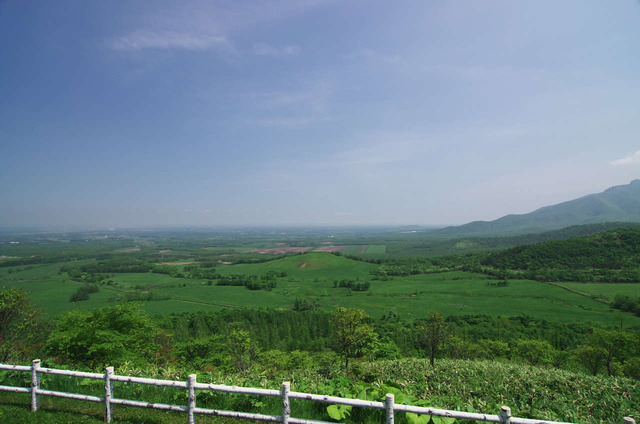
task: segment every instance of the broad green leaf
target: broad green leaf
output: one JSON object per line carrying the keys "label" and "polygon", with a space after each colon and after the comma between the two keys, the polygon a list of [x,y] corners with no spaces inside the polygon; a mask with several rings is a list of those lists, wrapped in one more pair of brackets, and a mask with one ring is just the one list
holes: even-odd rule
{"label": "broad green leaf", "polygon": [[407,422],[410,424],[428,424],[431,418],[431,416],[427,415],[421,415],[413,413],[407,412],[406,414]]}
{"label": "broad green leaf", "polygon": [[434,424],[452,424],[455,422],[455,418],[445,417],[436,416],[432,416],[432,417]]}
{"label": "broad green leaf", "polygon": [[351,412],[352,407],[347,405],[331,405],[327,407],[327,411],[330,417],[335,420],[338,421],[342,420],[346,417],[350,415],[350,410]]}
{"label": "broad green leaf", "polygon": [[402,392],[402,391],[394,387],[385,387],[386,391],[386,393],[393,394],[394,396],[394,402],[400,404],[404,404],[405,402],[405,396]]}

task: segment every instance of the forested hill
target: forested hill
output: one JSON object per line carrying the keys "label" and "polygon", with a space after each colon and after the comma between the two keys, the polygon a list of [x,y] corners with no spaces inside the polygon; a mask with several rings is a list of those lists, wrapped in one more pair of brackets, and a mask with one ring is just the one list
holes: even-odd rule
{"label": "forested hill", "polygon": [[607,222],[605,223],[589,224],[573,226],[547,232],[515,235],[489,236],[480,236],[434,239],[428,236],[416,242],[415,240],[408,242],[404,239],[386,241],[389,257],[399,258],[416,257],[434,257],[472,253],[491,250],[504,249],[517,246],[541,243],[553,240],[562,240],[574,237],[586,236],[596,233],[622,228],[635,228],[640,227],[640,223],[622,222]]}
{"label": "forested hill", "polygon": [[553,230],[575,225],[617,221],[623,222],[640,222],[640,180],[634,180],[630,184],[611,187],[603,192],[589,195],[573,200],[550,206],[544,207],[530,213],[519,215],[508,215],[493,221],[475,221],[464,225],[435,230],[429,233],[435,236],[460,237],[478,235],[519,234],[540,232]]}
{"label": "forested hill", "polygon": [[610,270],[631,270],[640,268],[640,228],[620,228],[615,230],[564,240],[549,241],[544,243],[520,246],[488,254],[482,261],[482,265],[493,267],[499,269],[522,270],[551,269],[578,270],[603,269]]}

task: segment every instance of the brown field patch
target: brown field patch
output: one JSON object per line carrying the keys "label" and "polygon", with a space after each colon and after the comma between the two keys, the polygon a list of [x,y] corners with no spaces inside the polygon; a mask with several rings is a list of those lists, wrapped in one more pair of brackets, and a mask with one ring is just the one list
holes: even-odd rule
{"label": "brown field patch", "polygon": [[125,252],[136,252],[141,250],[142,249],[138,246],[132,246],[134,247],[130,247],[119,249],[116,251]]}
{"label": "brown field patch", "polygon": [[316,252],[327,252],[329,253],[338,252],[346,248],[348,246],[340,245],[329,245],[331,246],[326,246],[320,247],[314,250]]}
{"label": "brown field patch", "polygon": [[166,249],[162,250],[159,250],[159,253],[168,253],[172,251],[171,249]]}
{"label": "brown field patch", "polygon": [[299,269],[304,269],[307,265],[306,261],[305,263],[302,263],[299,267]]}
{"label": "brown field patch", "polygon": [[274,254],[302,253],[306,252],[312,249],[312,247],[286,247],[282,246],[284,247],[271,248],[255,249],[247,251],[246,253]]}

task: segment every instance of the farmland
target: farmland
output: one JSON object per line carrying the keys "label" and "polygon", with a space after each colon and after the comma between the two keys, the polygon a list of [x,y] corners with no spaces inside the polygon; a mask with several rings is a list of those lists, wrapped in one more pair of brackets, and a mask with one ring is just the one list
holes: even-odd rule
{"label": "farmland", "polygon": [[[0,273],[3,286],[21,288],[30,292],[33,299],[47,315],[56,315],[75,308],[88,309],[115,304],[125,293],[152,293],[152,299],[139,298],[145,310],[151,314],[179,313],[200,310],[218,310],[223,307],[292,309],[296,299],[312,300],[316,308],[331,310],[338,306],[361,308],[375,319],[391,311],[404,319],[424,318],[429,311],[437,311],[445,315],[473,315],[512,316],[526,314],[537,318],[565,322],[577,320],[612,325],[622,323],[628,326],[640,325],[640,318],[611,309],[606,303],[565,290],[558,286],[530,280],[511,279],[505,287],[492,286],[498,279],[482,274],[460,271],[443,272],[377,279],[371,274],[379,265],[325,253],[310,252],[257,263],[217,264],[214,269],[221,276],[243,275],[248,276],[260,276],[272,271],[284,273],[286,277],[279,278],[275,289],[254,291],[235,286],[217,286],[214,280],[184,278],[192,264],[170,265],[180,277],[150,272],[136,273],[113,273],[109,278],[110,282],[83,302],[69,302],[70,297],[83,283],[69,279],[67,274],[60,271],[61,263],[1,268]],[[562,283],[566,286],[589,295],[613,296],[616,292],[637,293],[635,284],[596,284]],[[369,289],[361,292],[333,285],[335,281],[350,280],[370,283]],[[63,263],[68,266],[80,266],[93,260]]]}
{"label": "farmland", "polygon": [[[640,358],[636,341],[640,318],[634,308],[638,298],[638,229],[620,229],[590,236],[490,252],[438,257],[395,257],[399,246],[468,246],[478,242],[427,241],[410,232],[403,241],[380,232],[367,233],[363,230],[323,231],[225,231],[209,233],[134,232],[117,234],[71,234],[45,237],[29,235],[0,244],[0,285],[8,296],[26,293],[42,317],[29,340],[15,339],[14,360],[27,360],[35,355],[57,363],[94,370],[111,363],[136,366],[141,374],[151,374],[160,367],[214,374],[235,384],[245,384],[247,375],[268,377],[270,383],[291,376],[306,385],[313,373],[336,376],[343,391],[350,383],[342,375],[350,376],[355,385],[364,384],[388,360],[398,360],[410,368],[426,354],[424,336],[434,318],[441,317],[447,335],[433,359],[449,360],[455,369],[466,369],[471,361],[485,361],[497,365],[546,367],[545,373],[569,372],[580,385],[587,375],[639,378]],[[349,355],[335,342],[335,316],[360,310],[367,342],[361,350]],[[407,395],[425,401],[439,397],[440,407],[465,396],[435,390],[429,396],[418,386],[407,385]],[[606,340],[616,339],[636,347],[612,353],[609,360],[591,361],[593,349],[607,350]],[[540,403],[546,417],[574,417],[568,409]],[[603,261],[598,247],[615,251],[614,260]],[[614,411],[627,411],[629,406],[617,398]],[[493,370],[479,380],[496,380]],[[601,282],[609,276],[623,283]],[[635,380],[624,380],[635,391]],[[541,381],[540,390],[552,390]],[[599,396],[595,392],[589,395],[590,402]]]}

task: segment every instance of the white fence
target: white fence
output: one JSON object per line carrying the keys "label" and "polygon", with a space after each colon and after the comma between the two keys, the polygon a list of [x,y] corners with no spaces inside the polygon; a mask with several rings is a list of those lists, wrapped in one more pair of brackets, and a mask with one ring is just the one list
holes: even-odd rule
{"label": "white fence", "polygon": [[[104,374],[65,370],[40,367],[40,359],[32,361],[32,366],[24,366],[0,364],[0,370],[31,372],[31,388],[0,385],[0,391],[31,394],[31,411],[39,410],[39,396],[52,396],[84,401],[104,403],[105,409],[105,422],[111,422],[113,417],[113,405],[123,405],[187,413],[188,423],[194,424],[196,414],[200,414],[288,424],[334,424],[325,422],[291,417],[290,399],[299,399],[334,404],[347,405],[364,408],[385,410],[385,423],[393,424],[395,412],[407,412],[460,419],[492,422],[504,424],[569,424],[559,422],[512,417],[510,407],[503,406],[498,415],[482,414],[395,404],[393,394],[387,394],[384,402],[369,401],[295,392],[291,392],[289,382],[282,383],[281,390],[275,390],[197,383],[195,374],[190,375],[187,382],[143,378],[115,375],[112,367],[107,367]],[[201,408],[196,407],[196,390],[280,397],[282,402],[282,415],[271,415]],[[174,387],[188,390],[187,405],[173,405],[115,398],[113,385],[115,381],[150,385],[160,387]],[[103,380],[105,389],[104,396],[97,396],[46,390],[40,388],[40,374],[49,374]],[[632,418],[625,417],[623,424],[636,424]]]}

